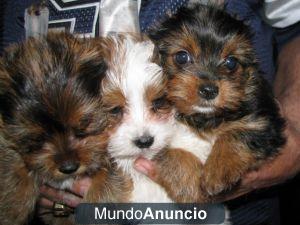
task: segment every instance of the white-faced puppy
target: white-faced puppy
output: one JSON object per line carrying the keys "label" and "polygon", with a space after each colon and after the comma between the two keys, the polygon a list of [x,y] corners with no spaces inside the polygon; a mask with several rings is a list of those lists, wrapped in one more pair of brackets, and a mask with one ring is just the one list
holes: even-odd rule
{"label": "white-faced puppy", "polygon": [[131,196],[127,201],[134,202],[170,202],[169,198],[161,187],[134,169],[134,161],[139,157],[151,159],[160,151],[164,149],[171,140],[174,122],[174,116],[171,106],[166,98],[166,90],[167,78],[163,75],[161,67],[152,62],[154,51],[154,45],[150,40],[146,40],[128,35],[109,37],[106,43],[108,63],[108,69],[107,74],[102,83],[103,93],[103,104],[110,115],[111,137],[109,142],[108,151],[115,160],[118,166],[123,172],[131,177],[133,186]]}

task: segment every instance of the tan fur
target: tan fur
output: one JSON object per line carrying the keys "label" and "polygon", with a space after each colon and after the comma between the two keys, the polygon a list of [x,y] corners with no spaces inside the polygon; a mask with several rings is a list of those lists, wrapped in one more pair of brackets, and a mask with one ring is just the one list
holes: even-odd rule
{"label": "tan fur", "polygon": [[158,183],[165,188],[171,199],[179,203],[189,203],[202,202],[205,198],[200,188],[203,166],[199,159],[191,153],[181,149],[168,149],[157,156],[155,159],[157,166],[155,173],[150,175],[156,180],[157,184]]}
{"label": "tan fur", "polygon": [[169,89],[168,94],[168,98],[178,106],[183,113],[189,114],[192,113],[191,106],[193,105],[197,105],[199,99],[197,95],[194,93],[198,91],[199,81],[199,80],[193,76],[191,76],[183,74],[179,74],[173,78],[169,83],[168,88]]}

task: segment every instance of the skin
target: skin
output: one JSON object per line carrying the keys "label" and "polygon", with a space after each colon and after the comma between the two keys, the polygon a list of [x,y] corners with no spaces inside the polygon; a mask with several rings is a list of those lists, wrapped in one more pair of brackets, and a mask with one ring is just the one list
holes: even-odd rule
{"label": "skin", "polygon": [[[277,184],[282,183],[298,174],[300,170],[300,152],[299,148],[300,144],[300,103],[298,97],[300,94],[300,69],[299,65],[300,59],[300,37],[286,44],[281,51],[278,58],[278,69],[274,86],[274,93],[281,107],[281,113],[287,122],[285,132],[287,139],[287,143],[279,156],[269,163],[263,166],[257,171],[250,172],[246,174],[241,183],[238,190],[234,193],[225,197],[219,201],[223,201],[233,199],[257,189],[269,187]],[[76,207],[81,201],[83,196],[87,191],[91,183],[89,177],[75,182],[70,192],[56,190],[47,186],[41,187],[42,196],[40,200],[40,206],[47,208],[51,208],[54,201],[64,202],[67,206]],[[155,181],[155,177],[151,175],[155,173],[155,163],[141,158],[135,162],[136,169],[142,173],[148,176]]]}

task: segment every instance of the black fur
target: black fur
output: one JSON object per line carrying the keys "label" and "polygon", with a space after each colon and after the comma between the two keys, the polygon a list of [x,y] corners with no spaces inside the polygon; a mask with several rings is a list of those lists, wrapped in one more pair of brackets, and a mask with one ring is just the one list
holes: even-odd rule
{"label": "black fur", "polygon": [[[203,189],[210,196],[219,194],[234,187],[247,171],[258,168],[263,162],[276,156],[284,145],[286,141],[283,132],[286,123],[280,114],[278,106],[271,89],[259,70],[258,62],[253,48],[251,44],[251,33],[248,27],[242,22],[234,18],[219,8],[212,5],[207,6],[194,3],[191,7],[183,8],[150,32],[149,36],[154,42],[160,54],[160,62],[169,79],[168,96],[177,110],[177,119],[192,128],[198,133],[208,137],[212,136],[215,141],[211,152],[203,166],[201,181]],[[201,93],[201,87],[206,84],[213,85],[218,88],[217,98],[207,99]],[[233,58],[237,61],[237,66],[232,69],[226,66],[226,61]],[[179,63],[176,57],[184,51],[188,60]],[[210,111],[201,110],[206,106]]]}

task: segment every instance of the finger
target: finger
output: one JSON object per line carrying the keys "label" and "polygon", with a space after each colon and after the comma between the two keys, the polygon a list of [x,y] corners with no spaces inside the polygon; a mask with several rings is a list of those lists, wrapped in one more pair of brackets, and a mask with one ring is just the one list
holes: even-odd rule
{"label": "finger", "polygon": [[251,189],[246,189],[242,188],[242,189],[235,190],[234,192],[228,194],[224,194],[219,196],[213,197],[215,198],[211,201],[214,202],[223,202],[238,198],[239,197],[244,195],[252,191]]}
{"label": "finger", "polygon": [[87,192],[91,185],[92,181],[90,178],[86,177],[87,178],[83,178],[79,180],[76,180],[73,184],[70,190],[73,193],[81,197],[85,196]]}
{"label": "finger", "polygon": [[140,172],[154,180],[156,179],[155,163],[151,161],[144,158],[139,158],[135,161],[134,165],[135,169]]}
{"label": "finger", "polygon": [[232,194],[227,196],[222,200],[224,201],[228,201],[234,199],[235,199],[244,195],[246,195],[246,194],[251,192],[253,190],[251,189],[241,189],[243,190],[239,190]]}
{"label": "finger", "polygon": [[256,189],[256,187],[255,183],[257,182],[258,176],[259,175],[257,171],[253,171],[248,173],[246,173],[241,182],[241,186],[246,187],[253,187],[251,188]]}
{"label": "finger", "polygon": [[46,185],[42,185],[40,188],[40,193],[42,197],[46,198],[51,201],[56,201],[61,200],[62,197],[59,194],[59,190],[58,190]]}
{"label": "finger", "polygon": [[61,191],[57,189],[51,187],[47,185],[44,185],[40,187],[40,192],[42,197],[47,198],[49,200],[54,202],[54,201],[58,202],[56,201],[62,201],[64,193],[65,193],[65,191]]}
{"label": "finger", "polygon": [[273,161],[268,163],[263,166],[258,170],[252,171],[246,174],[243,179],[241,183],[241,185],[247,187],[251,187],[254,189],[259,189],[264,188],[275,185],[279,183],[283,182],[284,178],[285,175],[280,174],[285,170],[280,167],[282,166],[277,166],[277,161],[275,160]]}
{"label": "finger", "polygon": [[63,200],[62,203],[72,208],[76,208],[82,201],[83,199],[75,195],[71,194],[67,194],[63,196]]}
{"label": "finger", "polygon": [[46,198],[51,201],[54,202],[60,202],[70,207],[75,207],[79,204],[80,204],[82,200],[83,199],[71,193],[64,191],[59,190],[45,185],[43,185],[40,189],[40,190],[42,197]]}
{"label": "finger", "polygon": [[39,207],[37,210],[38,214],[36,215],[41,216],[49,214],[53,214],[53,210],[51,206],[51,208],[47,208]]}
{"label": "finger", "polygon": [[38,200],[38,205],[43,208],[50,209],[52,209],[53,205],[53,201],[50,200],[46,198],[42,197]]}

